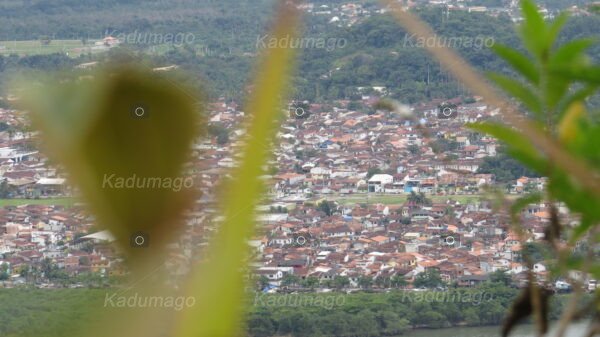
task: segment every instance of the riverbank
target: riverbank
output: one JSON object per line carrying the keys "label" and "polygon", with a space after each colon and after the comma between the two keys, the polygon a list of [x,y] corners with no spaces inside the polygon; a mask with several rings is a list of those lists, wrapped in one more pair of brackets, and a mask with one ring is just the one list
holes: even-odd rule
{"label": "riverbank", "polygon": [[[476,288],[454,289],[444,292],[419,292],[395,290],[385,293],[355,293],[251,294],[248,298],[248,335],[256,337],[279,336],[343,336],[378,337],[382,336],[439,337],[449,337],[464,336],[456,333],[444,335],[445,331],[463,331],[463,325],[479,327],[500,324],[508,308],[519,291],[499,284],[487,284]],[[98,321],[108,313],[126,315],[133,310],[149,310],[143,307],[131,307],[107,306],[106,298],[117,289],[45,289],[16,288],[0,290],[0,336],[23,337],[38,336],[51,337],[68,336],[72,337],[85,336],[86,322]],[[550,314],[551,318],[556,319],[568,294],[553,297]],[[476,334],[468,337],[484,337]]]}
{"label": "riverbank", "polygon": [[[401,337],[496,337],[500,336],[501,326],[486,326],[484,327],[457,327],[441,329],[419,329],[408,332]],[[565,336],[572,337],[584,337],[589,322],[576,322],[578,323],[571,324],[567,330]],[[530,324],[523,324],[525,325],[520,325],[511,333],[510,337],[535,337],[535,326]],[[556,326],[556,323],[552,323],[550,332],[547,336],[554,336],[553,332]]]}

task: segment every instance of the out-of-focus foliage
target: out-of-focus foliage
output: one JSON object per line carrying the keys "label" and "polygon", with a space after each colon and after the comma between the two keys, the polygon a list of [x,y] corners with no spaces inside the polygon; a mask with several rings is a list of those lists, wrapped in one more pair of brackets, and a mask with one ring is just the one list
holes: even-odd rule
{"label": "out-of-focus foliage", "polygon": [[499,183],[507,183],[515,180],[523,176],[532,177],[539,176],[539,175],[523,166],[523,165],[513,158],[508,155],[503,147],[500,147],[496,156],[485,157],[478,170],[479,173],[494,174],[495,181]]}
{"label": "out-of-focus foliage", "polygon": [[[184,211],[190,207],[197,195],[194,177],[185,170],[193,141],[199,136],[201,115],[199,102],[183,87],[140,66],[111,64],[86,77],[72,77],[63,72],[37,82],[24,93],[25,107],[30,111],[34,126],[41,131],[44,148],[52,160],[64,165],[71,183],[75,185],[101,228],[109,230],[126,262],[129,275],[122,289],[105,291],[107,298],[123,297],[128,299],[137,297],[172,298],[183,294],[165,286],[166,246],[180,234]],[[112,301],[90,308],[97,319],[89,322],[85,336],[142,336],[159,335],[168,330],[176,311],[154,306],[140,310],[136,305],[113,309]],[[132,241],[141,234],[144,238],[143,249]],[[48,275],[58,279],[61,275],[50,268]],[[73,331],[70,336],[82,335]]]}
{"label": "out-of-focus foliage", "polygon": [[[558,46],[555,42],[566,20],[563,14],[550,23],[546,23],[532,1],[523,1],[522,6],[525,19],[520,28],[521,39],[526,48],[526,54],[505,46],[495,45],[495,51],[522,76],[517,79],[499,74],[490,74],[496,84],[516,100],[529,118],[561,147],[574,157],[589,165],[593,169],[588,172],[589,179],[597,180],[600,169],[600,159],[598,148],[600,141],[600,126],[592,121],[585,107],[585,100],[597,92],[600,81],[600,67],[592,63],[585,52],[595,41],[589,40],[573,40]],[[573,212],[580,215],[581,221],[575,226],[561,225],[555,205],[552,209],[552,218],[545,233],[545,239],[552,248],[551,260],[545,260],[551,265],[552,273],[550,279],[569,278],[569,271],[580,271],[585,278],[588,273],[595,279],[600,278],[600,267],[594,247],[599,244],[598,225],[600,218],[600,192],[589,186],[583,186],[559,165],[553,162],[528,139],[532,135],[524,134],[517,129],[499,124],[483,123],[472,125],[475,129],[491,134],[507,144],[509,154],[541,175],[548,177],[547,198],[548,202],[562,202]],[[532,277],[528,288],[516,302],[508,318],[503,334],[507,335],[517,322],[534,313],[540,333],[545,333],[547,326],[547,303],[548,291],[535,285]],[[522,207],[532,202],[539,202],[542,196],[537,195],[523,198],[513,204],[513,214],[517,214]],[[582,316],[576,313],[575,299],[572,306],[562,317],[561,324],[564,328],[573,318]],[[584,258],[572,254],[575,244],[586,240],[589,244]],[[529,251],[523,251],[530,268],[534,257],[528,255]],[[591,306],[592,315],[598,315],[598,307]],[[568,240],[566,247],[560,242],[564,237]],[[570,280],[576,284],[582,290],[577,280]],[[518,219],[513,216],[513,222],[518,224]],[[596,290],[596,302],[600,296]]]}
{"label": "out-of-focus foliage", "polygon": [[[295,52],[293,48],[272,48],[265,51],[257,70],[252,93],[245,108],[251,114],[247,129],[248,137],[242,151],[242,157],[239,165],[232,172],[232,180],[227,184],[221,207],[224,220],[210,247],[211,256],[206,263],[198,267],[187,287],[187,292],[196,298],[200,304],[183,313],[176,335],[181,337],[198,336],[214,337],[239,335],[243,328],[243,299],[245,291],[245,269],[248,256],[247,240],[253,231],[256,214],[255,209],[261,199],[265,184],[260,177],[265,173],[263,168],[271,154],[269,145],[274,141],[277,127],[284,116],[281,109],[288,87],[288,82],[294,60]],[[271,34],[278,39],[297,36],[300,17],[300,12],[293,1],[280,1]]]}
{"label": "out-of-focus foliage", "polygon": [[[600,128],[588,120],[582,102],[597,89],[600,81],[600,67],[588,63],[583,51],[593,43],[587,40],[576,40],[554,49],[553,43],[565,19],[560,17],[551,25],[546,25],[535,9],[535,5],[528,2],[523,6],[527,19],[522,28],[522,35],[530,56],[505,47],[496,46],[496,51],[524,76],[522,81],[497,74],[491,75],[498,85],[511,94],[518,93],[515,97],[547,133],[559,140],[561,145],[573,155],[595,167],[600,169],[600,158],[596,147],[600,139]],[[594,195],[598,191],[591,191],[584,186],[578,186],[569,179],[568,172],[563,172],[554,165],[527,140],[527,135],[521,134],[517,130],[498,124],[487,123],[472,125],[475,129],[489,133],[506,143],[510,154],[540,174],[550,177],[549,192],[557,199],[566,203],[572,211],[581,212],[583,219],[582,224],[575,230],[576,236],[572,239],[577,239],[589,229],[592,224],[600,220],[600,199]]]}
{"label": "out-of-focus foliage", "polygon": [[[31,109],[34,125],[42,131],[45,145],[50,155],[57,161],[65,165],[71,179],[78,188],[102,226],[109,229],[133,263],[129,267],[136,267],[142,259],[152,254],[159,258],[162,247],[177,234],[182,214],[193,200],[194,188],[177,188],[176,184],[188,177],[182,167],[189,158],[189,149],[199,130],[199,113],[193,99],[183,91],[163,78],[135,68],[108,67],[94,74],[93,79],[70,80],[58,85],[44,85],[32,91],[27,101]],[[147,249],[132,248],[129,237],[136,232],[146,233],[150,241]],[[135,116],[135,109],[144,109],[144,116]],[[121,179],[130,180],[122,186],[117,182]]]}
{"label": "out-of-focus foliage", "polygon": [[[146,265],[161,259],[160,250],[177,232],[177,220],[193,199],[193,190],[114,188],[105,186],[106,176],[174,179],[184,175],[182,169],[190,146],[198,131],[197,112],[190,97],[164,80],[134,68],[110,68],[96,74],[94,80],[81,79],[52,87],[45,85],[29,100],[37,126],[41,129],[49,152],[68,169],[71,179],[79,188],[102,225],[111,230],[132,262],[133,269],[147,270]],[[221,210],[225,219],[212,243],[209,259],[195,270],[185,288],[187,294],[195,298],[197,305],[175,317],[155,310],[143,317],[137,313],[121,314],[119,325],[111,321],[103,330],[91,332],[99,335],[111,328],[114,336],[163,335],[162,319],[179,323],[169,336],[238,336],[243,330],[244,267],[248,257],[246,241],[253,229],[256,206],[263,190],[261,177],[281,112],[281,100],[285,97],[294,51],[288,48],[272,48],[266,50],[246,109],[250,116],[247,132],[250,136],[243,149],[240,164],[234,171],[224,197]],[[518,99],[533,119],[571,153],[596,168],[600,165],[600,156],[595,147],[600,140],[600,129],[585,118],[584,99],[594,92],[599,84],[598,67],[589,64],[582,51],[591,45],[589,41],[573,41],[557,49],[552,48],[565,18],[547,26],[531,2],[524,1],[525,22],[521,32],[529,55],[504,47],[495,49],[525,80],[520,82],[502,75],[492,75],[499,86]],[[600,219],[600,198],[598,192],[572,182],[568,173],[557,168],[517,130],[495,124],[481,124],[473,127],[491,134],[508,143],[509,153],[540,174],[550,177],[549,193],[553,200],[563,201],[574,211],[582,215],[582,222],[569,233],[570,244],[588,235]],[[354,333],[369,335],[377,329],[377,320],[384,322],[385,333],[398,333],[405,329],[408,322],[399,319],[400,315],[392,310],[378,315],[354,304],[350,310],[359,315]],[[272,32],[274,37],[295,36],[298,23],[298,13],[291,3],[283,1]],[[592,272],[598,279],[600,268],[580,260],[562,260],[563,252],[557,252],[560,259],[557,275],[569,268]],[[416,325],[424,322],[440,328],[457,317],[447,318],[430,310],[417,317]],[[150,240],[150,250],[135,250],[130,247],[130,235],[137,231],[148,232]],[[471,322],[496,322],[504,310],[496,304],[483,320],[471,311],[465,319]],[[340,314],[340,319],[328,323],[330,329],[345,329],[338,322],[351,321],[347,314]],[[301,318],[293,321],[311,330],[313,323],[300,311]],[[137,107],[147,108],[147,118],[135,118],[131,113]],[[535,290],[530,291],[527,313],[534,311]],[[361,282],[364,288],[371,286],[371,280],[365,278]],[[356,60],[369,59],[366,55],[357,55]],[[273,322],[261,320],[261,324],[273,326]],[[294,332],[293,328],[287,325],[283,331]],[[358,71],[369,73],[368,69],[357,67]],[[340,97],[334,91],[330,97]]]}
{"label": "out-of-focus foliage", "polygon": [[[25,100],[32,113],[34,124],[42,133],[46,149],[52,158],[66,167],[71,181],[77,187],[101,226],[108,229],[116,238],[126,256],[132,275],[132,282],[117,293],[123,296],[169,296],[182,295],[176,290],[165,287],[159,275],[164,275],[165,245],[177,236],[182,214],[195,199],[194,186],[183,188],[174,181],[191,179],[183,169],[200,126],[197,102],[186,88],[128,63],[127,67],[123,65],[104,68],[89,76],[72,79],[62,74],[45,81],[39,87],[31,89]],[[293,62],[294,50],[290,48],[273,48],[264,52],[246,109],[249,114],[247,132],[250,136],[242,150],[241,163],[233,172],[233,179],[226,187],[221,210],[225,218],[209,248],[210,254],[193,272],[184,288],[196,304],[183,312],[165,311],[158,308],[135,309],[135,305],[118,310],[103,310],[101,323],[89,331],[89,336],[128,336],[236,336],[243,330],[244,269],[247,258],[247,240],[253,229],[256,205],[261,200],[263,167],[271,153],[268,144],[272,143],[279,120],[284,116],[281,108]],[[271,35],[280,37],[297,35],[300,12],[292,2],[281,1]],[[134,247],[130,239],[138,233],[143,233],[149,242],[146,248]]]}

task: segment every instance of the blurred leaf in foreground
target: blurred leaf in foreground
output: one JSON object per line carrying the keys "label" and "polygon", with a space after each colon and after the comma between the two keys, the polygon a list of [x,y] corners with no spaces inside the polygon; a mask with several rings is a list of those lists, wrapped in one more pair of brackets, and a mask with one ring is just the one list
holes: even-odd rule
{"label": "blurred leaf in foreground", "polygon": [[[192,202],[195,189],[193,177],[185,175],[181,168],[188,159],[190,147],[198,131],[199,116],[193,99],[168,81],[152,73],[131,67],[106,67],[88,79],[63,80],[62,84],[56,85],[56,78],[51,79],[51,84],[32,89],[26,101],[26,107],[31,110],[34,126],[42,132],[42,138],[51,158],[66,166],[71,182],[78,188],[102,227],[108,228],[130,260],[132,269],[144,270],[141,260],[152,261],[156,266],[165,244],[176,234],[182,213]],[[138,240],[145,248],[141,249],[132,241],[134,233],[143,233],[146,241]]]}
{"label": "blurred leaf in foreground", "polygon": [[[260,176],[264,174],[263,167],[271,153],[265,144],[271,144],[276,134],[277,124],[282,117],[282,100],[286,93],[294,55],[294,48],[279,47],[266,49],[256,74],[253,92],[246,107],[250,118],[247,130],[249,137],[243,149],[241,163],[232,173],[233,179],[228,185],[222,201],[222,212],[225,219],[211,245],[211,258],[197,270],[189,285],[189,292],[201,303],[190,310],[184,312],[177,336],[184,337],[203,337],[237,336],[242,334],[243,328],[244,281],[248,246],[247,241],[254,227],[256,205],[260,201],[264,186]],[[281,1],[271,33],[274,39],[296,38],[300,12],[292,1]]]}

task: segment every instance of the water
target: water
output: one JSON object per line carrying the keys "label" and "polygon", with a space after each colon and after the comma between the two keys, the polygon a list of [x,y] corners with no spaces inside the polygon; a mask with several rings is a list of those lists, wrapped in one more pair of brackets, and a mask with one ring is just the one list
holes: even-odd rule
{"label": "water", "polygon": [[[402,336],[409,337],[500,337],[501,326],[496,326],[494,327],[459,327],[443,329],[436,329],[418,330],[407,333]],[[586,329],[589,323],[585,322],[572,324],[566,332],[564,337],[585,337]],[[535,329],[533,325],[521,325],[510,334],[510,337],[535,337]],[[554,336],[554,329],[552,329],[548,335],[550,337]]]}

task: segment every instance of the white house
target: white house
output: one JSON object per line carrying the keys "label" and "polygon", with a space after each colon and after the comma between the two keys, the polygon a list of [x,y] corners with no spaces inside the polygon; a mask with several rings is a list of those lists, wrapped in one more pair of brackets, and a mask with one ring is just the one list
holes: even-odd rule
{"label": "white house", "polygon": [[391,186],[393,182],[393,176],[388,174],[374,174],[368,181],[368,191],[377,193],[378,192],[385,192],[386,185],[390,185]]}

